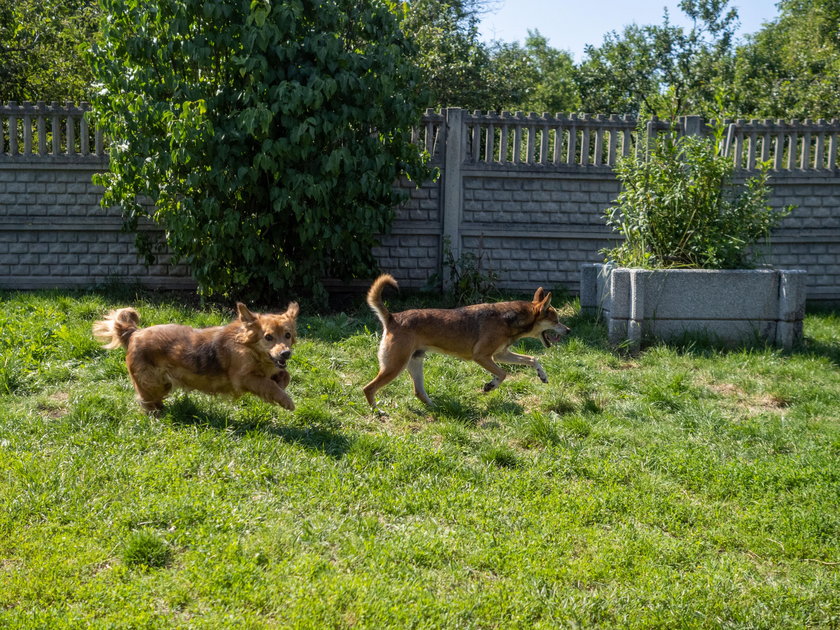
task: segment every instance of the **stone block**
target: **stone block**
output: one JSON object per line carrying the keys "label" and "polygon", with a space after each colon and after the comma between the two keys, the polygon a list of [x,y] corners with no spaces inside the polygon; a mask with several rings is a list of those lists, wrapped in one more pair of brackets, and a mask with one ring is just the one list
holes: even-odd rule
{"label": "stone block", "polygon": [[11,195],[16,194],[28,194],[29,190],[25,183],[24,183],[19,180],[14,180],[6,184],[6,193]]}
{"label": "stone block", "polygon": [[721,320],[686,319],[682,320],[658,320],[645,321],[643,328],[644,335],[658,339],[673,340],[689,335],[708,337],[709,341],[717,344],[729,346],[734,345],[757,343],[764,341],[775,342],[777,330],[777,321],[760,319],[752,320],[737,319]]}

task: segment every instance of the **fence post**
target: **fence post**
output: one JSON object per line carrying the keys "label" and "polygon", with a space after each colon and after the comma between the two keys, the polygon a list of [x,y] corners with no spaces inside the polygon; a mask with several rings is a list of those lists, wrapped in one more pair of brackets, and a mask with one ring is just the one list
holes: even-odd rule
{"label": "fence post", "polygon": [[688,115],[683,117],[683,127],[684,129],[683,134],[686,136],[704,136],[705,132],[704,117],[697,115]]}
{"label": "fence post", "polygon": [[[459,108],[446,108],[445,113],[445,142],[443,179],[442,228],[443,243],[449,242],[452,258],[457,261],[460,257],[461,247],[460,226],[462,218],[462,165],[464,158],[465,141],[463,119],[464,110]],[[451,283],[450,271],[443,256],[443,247],[441,247],[443,288],[448,289]]]}

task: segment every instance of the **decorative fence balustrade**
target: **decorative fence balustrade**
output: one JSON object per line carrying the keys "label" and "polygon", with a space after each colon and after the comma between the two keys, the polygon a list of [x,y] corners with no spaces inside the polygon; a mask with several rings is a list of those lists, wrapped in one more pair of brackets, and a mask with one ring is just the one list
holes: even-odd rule
{"label": "decorative fence balustrade", "polygon": [[[508,167],[515,166],[541,166],[580,167],[595,166],[613,167],[619,155],[628,155],[637,145],[635,135],[637,120],[632,116],[576,114],[528,114],[503,112],[499,114],[491,112],[483,114],[477,111],[464,116],[466,147],[466,163]],[[647,134],[653,134],[672,127],[671,123],[654,118],[647,123]]]}
{"label": "decorative fence balustrade", "polygon": [[82,103],[79,107],[69,102],[63,105],[53,102],[49,104],[41,101],[35,104],[28,102],[20,104],[13,101],[5,105],[0,104],[0,156],[15,159],[36,157],[41,158],[81,158],[92,157],[100,159],[105,156],[102,132],[92,128],[84,114],[90,109],[89,103]]}
{"label": "decorative fence balustrade", "polygon": [[807,119],[802,122],[792,120],[788,122],[781,120],[738,120],[729,124],[725,147],[725,153],[733,158],[736,167],[748,170],[754,170],[759,162],[771,162],[773,171],[783,171],[838,170],[838,136],[840,136],[840,120],[835,118],[828,122],[821,120],[814,122]]}
{"label": "decorative fence balustrade", "polygon": [[446,120],[444,114],[431,109],[427,109],[421,120],[421,124],[413,128],[412,138],[414,143],[422,148],[430,157],[434,161],[438,161],[442,160],[443,145],[445,141],[445,130]]}
{"label": "decorative fence balustrade", "polygon": [[[460,140],[464,166],[513,168],[518,167],[614,167],[618,158],[637,150],[643,145],[638,142],[638,120],[631,115],[549,114],[465,111],[460,109]],[[731,156],[738,169],[755,170],[760,162],[770,161],[773,171],[811,171],[838,170],[838,144],[840,140],[840,121],[798,121],[741,120],[725,121],[727,133],[722,149],[727,156]],[[435,161],[442,159],[446,145],[453,133],[447,111],[427,110],[415,132],[415,142],[429,153]],[[711,127],[700,116],[686,116],[672,122],[654,118],[646,122],[645,131],[648,137],[671,128],[682,134],[709,135]]]}
{"label": "decorative fence balustrade", "polygon": [[[626,156],[639,146],[637,135],[638,120],[631,115],[549,114],[466,111],[461,109],[463,130],[459,133],[465,165],[493,167],[614,167],[619,156]],[[724,153],[732,158],[739,169],[754,170],[760,162],[770,162],[774,171],[837,170],[840,138],[840,121],[753,120],[728,121]],[[91,109],[88,103],[75,104],[38,101],[0,105],[0,155],[13,158],[30,157],[105,157],[102,132],[91,127],[84,114]],[[447,139],[446,114],[427,109],[419,126],[414,129],[414,140],[435,160],[442,160]],[[646,123],[647,134],[651,135],[674,127],[681,133],[703,133],[709,131],[699,117],[684,117],[673,123],[654,118]]]}

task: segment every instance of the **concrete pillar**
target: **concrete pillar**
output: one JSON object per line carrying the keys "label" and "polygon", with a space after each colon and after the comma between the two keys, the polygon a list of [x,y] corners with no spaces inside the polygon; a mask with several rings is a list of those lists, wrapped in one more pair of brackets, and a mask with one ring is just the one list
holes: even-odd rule
{"label": "concrete pillar", "polygon": [[[448,241],[453,258],[457,261],[461,255],[461,244],[460,226],[462,221],[463,207],[463,185],[461,168],[464,159],[466,136],[464,132],[463,116],[464,110],[457,108],[447,108],[445,112],[445,148],[443,170],[443,176],[442,231],[444,242]],[[444,260],[442,267],[444,288],[449,288],[451,280],[449,269]]]}
{"label": "concrete pillar", "polygon": [[702,116],[695,115],[683,116],[683,121],[684,135],[689,136],[701,136],[705,135],[705,122]]}
{"label": "concrete pillar", "polygon": [[631,349],[638,349],[641,345],[644,314],[644,281],[645,275],[643,271],[638,269],[632,269],[630,272],[630,317],[628,321],[627,332],[627,338],[630,343]]}
{"label": "concrete pillar", "polygon": [[806,286],[806,272],[802,270],[780,270],[779,276],[778,317],[775,344],[785,349],[790,349],[801,341],[803,333],[802,321],[804,316],[804,310]]}

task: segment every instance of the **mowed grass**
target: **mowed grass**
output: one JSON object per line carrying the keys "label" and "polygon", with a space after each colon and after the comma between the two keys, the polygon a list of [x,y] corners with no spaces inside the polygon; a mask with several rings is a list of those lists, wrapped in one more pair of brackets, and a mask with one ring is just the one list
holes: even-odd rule
{"label": "mowed grass", "polygon": [[304,307],[289,388],[299,408],[292,414],[248,396],[235,401],[191,392],[172,395],[162,417],[147,417],[136,405],[121,350],[106,352],[90,336],[91,323],[113,307],[134,305],[146,325],[175,321],[199,327],[228,322],[233,308],[191,306],[151,295],[0,292],[0,628],[561,628],[837,628],[840,618],[840,317],[831,311],[808,314],[803,346],[789,353],[761,347],[729,352],[696,345],[654,346],[631,358],[608,348],[603,327],[564,308],[573,331],[567,342],[547,350],[527,341],[519,347],[539,355],[551,382],[544,386],[530,369],[511,365],[512,376],[490,395],[479,392],[488,375],[475,364],[433,354],[427,361],[427,388],[437,407],[427,410],[414,398],[407,373],[380,392],[386,418],[369,412],[360,388],[375,375],[379,324],[362,305],[341,314],[319,315]]}

